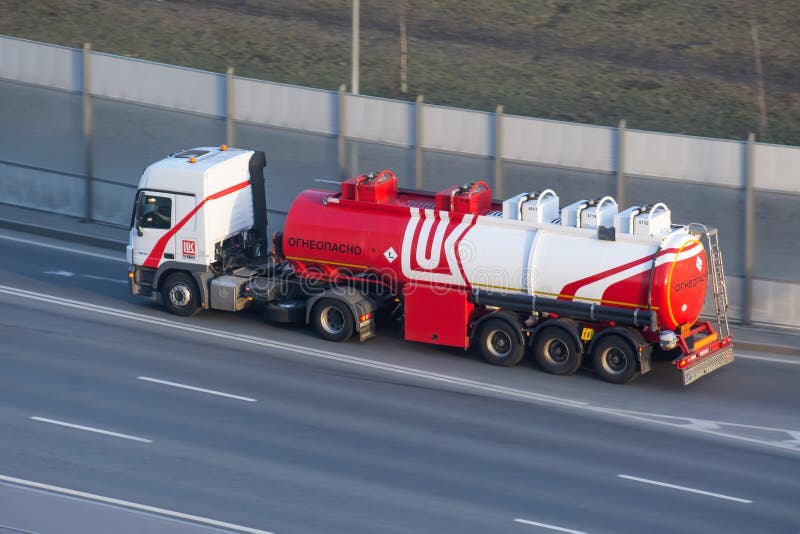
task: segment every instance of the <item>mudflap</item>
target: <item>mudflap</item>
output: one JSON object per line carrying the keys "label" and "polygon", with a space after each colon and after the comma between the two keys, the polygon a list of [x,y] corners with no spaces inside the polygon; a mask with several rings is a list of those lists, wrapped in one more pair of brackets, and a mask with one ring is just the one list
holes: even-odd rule
{"label": "mudflap", "polygon": [[331,298],[344,302],[352,312],[355,324],[355,329],[361,342],[376,336],[375,315],[377,308],[375,301],[356,289],[343,287],[333,287],[315,295],[306,301],[306,322],[310,322],[310,315],[316,302],[324,298]]}
{"label": "mudflap", "polygon": [[375,320],[371,312],[366,320],[358,322],[358,327],[359,341],[362,342],[376,336],[376,325]]}
{"label": "mudflap", "polygon": [[733,362],[734,358],[732,345],[728,345],[718,350],[712,352],[681,370],[682,374],[683,385],[688,385],[709,374]]}

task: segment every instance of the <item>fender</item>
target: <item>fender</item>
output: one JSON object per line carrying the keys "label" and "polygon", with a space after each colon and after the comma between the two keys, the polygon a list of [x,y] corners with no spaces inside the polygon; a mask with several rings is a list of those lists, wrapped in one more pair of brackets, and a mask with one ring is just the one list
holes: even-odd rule
{"label": "fender", "polygon": [[[362,293],[352,288],[344,287],[332,287],[309,298],[306,303],[306,324],[310,323],[311,312],[318,301],[324,298],[331,298],[344,302],[352,312],[355,328],[361,342],[375,335],[375,323],[374,314],[377,309],[375,301]],[[358,318],[366,314],[370,314],[371,318],[363,323]]]}
{"label": "fender", "polygon": [[589,343],[588,352],[591,353],[599,340],[609,335],[617,335],[623,337],[631,345],[638,357],[641,375],[649,372],[652,368],[652,344],[648,343],[637,329],[630,327],[611,327],[603,330],[595,335]]}
{"label": "fender", "polygon": [[184,262],[170,261],[162,263],[156,271],[153,280],[153,289],[160,291],[159,288],[160,283],[165,276],[172,272],[181,271],[188,272],[194,279],[199,289],[200,295],[201,307],[207,308],[209,301],[209,285],[213,275],[207,266],[200,264]]}
{"label": "fender", "polygon": [[583,355],[586,351],[584,349],[584,345],[579,336],[579,326],[576,320],[562,317],[560,318],[543,321],[534,328],[528,342],[532,344],[540,330],[547,327],[555,327],[560,329],[569,334],[574,341],[578,349],[579,354]]}
{"label": "fender", "polygon": [[470,339],[471,341],[479,330],[482,323],[491,318],[501,320],[509,324],[517,334],[518,340],[521,343],[525,344],[524,336],[520,322],[512,313],[500,310],[482,315],[473,325],[470,334]]}

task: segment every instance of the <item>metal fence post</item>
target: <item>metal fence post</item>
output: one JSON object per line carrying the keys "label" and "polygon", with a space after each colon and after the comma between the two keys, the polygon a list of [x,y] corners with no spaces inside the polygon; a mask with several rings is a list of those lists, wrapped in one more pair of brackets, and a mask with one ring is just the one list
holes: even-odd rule
{"label": "metal fence post", "polygon": [[226,142],[227,146],[232,147],[235,145],[235,136],[234,129],[235,125],[234,120],[234,67],[228,67],[226,73]]}
{"label": "metal fence post", "polygon": [[745,324],[752,324],[753,294],[753,281],[754,235],[755,230],[754,225],[755,217],[754,194],[753,189],[755,169],[755,134],[749,133],[746,148],[746,161],[745,184],[745,226],[744,230],[745,236],[744,258],[745,268],[744,307],[743,313]]}
{"label": "metal fence post", "polygon": [[339,88],[338,93],[338,115],[339,119],[338,128],[338,152],[339,174],[340,181],[346,179],[347,166],[346,143],[345,131],[346,125],[346,107],[345,96],[346,87],[343,83]]}
{"label": "metal fence post", "polygon": [[415,109],[415,170],[416,188],[420,191],[423,187],[423,125],[424,99],[422,95],[418,95],[416,100]]}
{"label": "metal fence post", "polygon": [[93,149],[92,145],[93,131],[93,104],[91,96],[91,46],[89,42],[83,44],[83,84],[82,88],[83,96],[83,127],[85,150],[85,220],[90,223],[93,219]]}
{"label": "metal fence post", "polygon": [[351,90],[353,94],[359,94],[360,90],[359,84],[360,80],[360,60],[359,56],[360,38],[360,0],[352,0],[351,56]]}
{"label": "metal fence post", "polygon": [[625,164],[625,146],[626,120],[620,120],[617,135],[617,186],[616,197],[620,209],[624,209],[625,203]]}
{"label": "metal fence post", "polygon": [[503,198],[504,194],[503,172],[502,149],[502,127],[504,108],[502,105],[497,105],[495,115],[495,128],[494,167],[494,194],[495,198]]}

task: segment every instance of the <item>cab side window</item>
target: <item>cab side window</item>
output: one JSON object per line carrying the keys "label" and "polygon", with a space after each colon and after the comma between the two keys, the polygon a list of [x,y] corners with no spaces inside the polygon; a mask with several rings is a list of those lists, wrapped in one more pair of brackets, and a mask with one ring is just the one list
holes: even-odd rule
{"label": "cab side window", "polygon": [[143,228],[167,229],[171,228],[172,199],[165,197],[150,195],[143,195],[139,198],[141,203],[140,210],[141,215],[140,226]]}

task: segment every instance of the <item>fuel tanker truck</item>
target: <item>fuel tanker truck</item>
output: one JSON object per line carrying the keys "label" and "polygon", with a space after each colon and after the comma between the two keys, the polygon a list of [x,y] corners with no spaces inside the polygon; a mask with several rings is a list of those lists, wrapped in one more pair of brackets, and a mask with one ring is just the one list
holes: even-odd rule
{"label": "fuel tanker truck", "polygon": [[[168,311],[185,317],[203,309],[238,311],[257,305],[269,321],[310,324],[323,339],[340,342],[356,336],[363,342],[376,334],[376,320],[402,321],[405,340],[477,350],[488,363],[513,367],[528,353],[546,373],[570,375],[585,365],[611,383],[625,383],[651,370],[655,358],[669,359],[686,385],[733,361],[722,258],[716,230],[697,224],[673,225],[669,208],[661,202],[621,210],[612,197],[581,200],[563,207],[554,190],[519,194],[503,201],[493,200],[490,187],[483,181],[460,184],[436,193],[399,189],[397,177],[388,169],[344,180],[336,191],[303,190],[290,205],[282,232],[268,236],[263,152],[223,147],[187,149],[148,166],[141,179],[133,213],[127,254],[131,294],[161,300]],[[708,289],[717,321],[699,320]]]}

